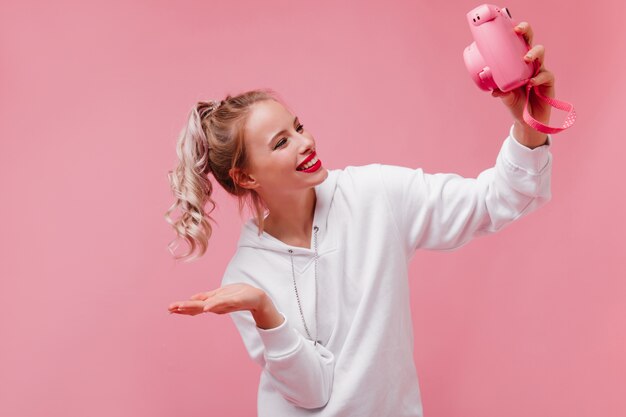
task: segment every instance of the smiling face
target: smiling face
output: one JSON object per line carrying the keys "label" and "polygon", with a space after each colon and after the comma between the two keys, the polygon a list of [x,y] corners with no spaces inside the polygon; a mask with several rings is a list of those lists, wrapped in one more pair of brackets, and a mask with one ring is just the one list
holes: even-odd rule
{"label": "smiling face", "polygon": [[298,166],[316,151],[314,138],[304,127],[301,120],[291,113],[279,102],[272,100],[263,100],[252,105],[252,110],[244,128],[244,135],[248,159],[248,166],[247,173],[250,178],[240,181],[245,188],[256,188],[260,194],[280,193],[310,188],[324,181],[329,173],[319,160],[317,164],[305,171],[297,170]]}

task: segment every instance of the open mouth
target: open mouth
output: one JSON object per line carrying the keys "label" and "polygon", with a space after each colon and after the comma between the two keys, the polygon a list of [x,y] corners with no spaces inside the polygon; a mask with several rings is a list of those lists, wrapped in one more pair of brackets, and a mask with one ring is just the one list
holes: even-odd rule
{"label": "open mouth", "polygon": [[317,166],[315,165],[320,165],[321,163],[315,153],[311,154],[306,160],[297,167],[296,170],[301,171],[311,171],[313,167]]}

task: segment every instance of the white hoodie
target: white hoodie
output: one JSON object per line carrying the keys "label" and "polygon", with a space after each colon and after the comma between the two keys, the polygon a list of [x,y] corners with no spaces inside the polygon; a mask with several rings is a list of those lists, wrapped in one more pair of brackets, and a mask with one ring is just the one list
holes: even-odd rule
{"label": "white hoodie", "polygon": [[551,198],[550,184],[552,155],[549,150],[552,138],[548,135],[548,143],[532,150],[515,141],[512,126],[493,167],[481,172],[477,178],[464,178],[456,174],[427,174],[423,170],[390,165],[373,164],[329,171],[327,180],[315,187],[316,197],[313,226],[317,226],[318,270],[318,345],[307,339],[294,289],[290,253],[292,249],[297,289],[308,328],[315,339],[315,268],[314,231],[311,235],[310,249],[288,245],[265,232],[259,238],[256,223],[250,217],[243,226],[237,249],[224,274],[222,285],[243,282],[264,290],[284,317],[284,322],[274,329],[259,329],[249,311],[238,311],[230,313],[250,356],[262,369],[258,394],[258,417],[322,416],[327,417],[422,417],[423,411],[413,353],[413,332],[408,283],[408,264],[417,249],[450,250],[458,248],[475,237],[492,233],[543,205]]}

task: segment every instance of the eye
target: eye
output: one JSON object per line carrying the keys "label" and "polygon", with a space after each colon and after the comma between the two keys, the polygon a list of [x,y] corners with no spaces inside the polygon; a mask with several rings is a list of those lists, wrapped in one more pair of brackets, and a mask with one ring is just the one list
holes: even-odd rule
{"label": "eye", "polygon": [[[286,143],[286,138],[282,138],[276,145],[277,146],[273,149],[276,149],[283,146],[284,143]],[[303,128],[305,127],[301,124],[299,124],[296,129],[298,131],[305,129]]]}

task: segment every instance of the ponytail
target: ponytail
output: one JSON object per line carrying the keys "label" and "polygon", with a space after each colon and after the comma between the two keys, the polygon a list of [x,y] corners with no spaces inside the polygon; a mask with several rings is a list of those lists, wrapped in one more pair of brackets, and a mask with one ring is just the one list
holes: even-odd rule
{"label": "ponytail", "polygon": [[[171,248],[177,241],[172,241],[168,246],[170,253],[177,259],[187,258],[198,249],[199,255],[191,257],[189,261],[197,258],[206,252],[208,241],[212,233],[212,227],[208,220],[215,221],[209,214],[215,209],[216,203],[210,198],[214,187],[208,177],[210,171],[209,142],[202,125],[202,119],[208,115],[213,109],[209,103],[199,101],[190,111],[187,124],[179,135],[176,151],[179,159],[179,163],[175,171],[169,171],[168,176],[170,184],[176,198],[175,202],[168,210],[165,215],[166,221],[173,226],[178,236],[184,239],[190,247],[189,251],[183,255],[177,257]],[[174,209],[180,205],[182,216],[174,222],[170,216]],[[212,206],[207,214],[204,209],[207,202]]]}
{"label": "ponytail", "polygon": [[[265,100],[274,100],[282,103],[280,96],[269,88],[249,91],[233,97],[229,95],[222,101],[199,102],[191,109],[187,122],[178,137],[176,148],[178,159],[178,166],[172,171],[168,171],[168,177],[175,201],[165,213],[165,220],[173,226],[178,238],[182,238],[189,244],[189,252],[177,257],[172,250],[177,241],[171,241],[167,248],[176,259],[194,260],[205,254],[212,231],[212,227],[209,221],[216,223],[210,215],[216,207],[215,201],[211,198],[214,186],[208,177],[209,172],[225,191],[238,199],[240,217],[246,202],[256,218],[260,235],[263,229],[264,213],[267,207],[255,190],[243,188],[236,183],[231,175],[234,169],[246,170],[247,162],[247,155],[244,137],[244,126],[254,103]],[[171,214],[178,206],[181,210],[181,216],[176,220],[171,219]],[[205,213],[207,202],[212,207]],[[196,256],[190,257],[195,251],[199,252]]]}

